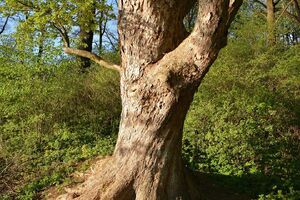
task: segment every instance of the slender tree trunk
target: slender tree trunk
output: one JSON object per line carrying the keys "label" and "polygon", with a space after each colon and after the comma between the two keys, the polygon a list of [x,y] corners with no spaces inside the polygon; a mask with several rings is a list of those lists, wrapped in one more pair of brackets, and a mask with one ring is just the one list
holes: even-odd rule
{"label": "slender tree trunk", "polygon": [[100,14],[100,18],[98,26],[99,26],[99,44],[98,48],[99,54],[101,54],[103,50],[103,38],[106,31],[107,21],[108,21],[103,10],[102,12],[101,10]]}
{"label": "slender tree trunk", "polygon": [[38,61],[39,61],[41,60],[44,52],[44,42],[45,38],[44,33],[45,35],[45,31],[43,28],[40,32],[41,34],[38,39],[38,55],[37,53]]}
{"label": "slender tree trunk", "polygon": [[184,167],[181,156],[181,143],[184,120],[195,93],[201,81],[216,58],[220,49],[226,45],[228,28],[242,1],[221,1],[217,0],[205,1],[199,1],[198,7],[199,13],[194,30],[189,36],[184,28],[183,20],[195,2],[194,0],[180,1],[149,0],[127,1],[119,0],[119,32],[122,58],[121,81],[122,113],[118,138],[115,150],[110,162],[100,169],[98,174],[88,180],[80,191],[74,195],[77,199],[126,200],[145,200],[202,199],[191,179],[190,175]]}
{"label": "slender tree trunk", "polygon": [[268,33],[268,42],[271,46],[275,45],[276,41],[275,30],[275,5],[273,0],[267,0],[267,17]]}

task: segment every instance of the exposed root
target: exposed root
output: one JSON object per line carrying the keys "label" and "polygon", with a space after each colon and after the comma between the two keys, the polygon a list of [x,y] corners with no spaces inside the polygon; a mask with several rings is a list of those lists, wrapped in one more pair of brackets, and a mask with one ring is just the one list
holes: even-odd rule
{"label": "exposed root", "polygon": [[91,167],[91,168],[86,174],[86,180],[82,183],[74,187],[70,188],[65,188],[66,194],[61,195],[55,198],[46,198],[52,200],[56,199],[57,200],[101,200],[122,200],[135,199],[135,191],[133,187],[133,176],[130,176],[130,173],[124,175],[124,169],[122,170],[118,169],[114,163],[112,157],[101,160]]}
{"label": "exposed root", "polygon": [[[93,170],[90,170],[90,173],[86,181],[78,186],[71,188],[67,188],[64,190],[68,193],[57,197],[56,200],[125,200],[134,200],[137,198],[141,200],[146,200],[170,199],[175,194],[167,194],[171,192],[173,193],[182,194],[177,198],[185,200],[185,199],[192,200],[204,199],[206,198],[201,198],[193,181],[192,180],[191,176],[187,176],[189,181],[186,181],[187,185],[179,188],[189,188],[189,190],[177,191],[175,192],[176,188],[172,188],[172,183],[171,185],[154,182],[147,182],[147,180],[142,180],[140,176],[140,180],[135,183],[134,180],[135,175],[131,173],[125,174],[123,169],[116,169],[113,164],[114,164],[111,159],[106,159],[100,162],[104,163],[93,166],[98,168],[98,171],[94,171],[94,173],[91,173]],[[163,185],[170,188],[162,190]],[[148,190],[145,190],[144,186],[147,186]]]}
{"label": "exposed root", "polygon": [[208,176],[204,174],[192,172],[185,170],[184,173],[184,180],[180,180],[180,183],[186,183],[182,186],[176,187],[176,184],[169,180],[165,183],[155,180],[151,181],[147,180],[147,176],[140,173],[137,179],[137,175],[132,172],[136,169],[128,169],[127,174],[125,170],[126,166],[122,166],[121,168],[115,168],[116,165],[111,157],[97,162],[88,172],[86,181],[74,187],[64,189],[67,193],[54,198],[47,198],[45,199],[58,200],[136,200],[166,200],[170,199],[193,200],[216,200],[220,199],[225,200],[231,200],[248,199],[250,198],[235,194],[217,186],[209,180]]}
{"label": "exposed root", "polygon": [[[51,192],[47,194],[46,193],[45,199],[50,200],[67,200],[76,199],[82,196],[87,192],[93,192],[92,188],[96,189],[100,186],[104,187],[110,183],[106,183],[108,182],[112,182],[114,173],[112,173],[111,168],[112,157],[105,157],[107,158],[102,158],[92,165],[88,171],[82,174],[80,174],[80,178],[83,179],[83,182],[78,184],[74,186],[68,187],[64,188],[64,189],[66,193],[62,195],[56,195],[51,193],[57,193],[57,191]],[[103,179],[107,180],[109,181],[104,182]]]}

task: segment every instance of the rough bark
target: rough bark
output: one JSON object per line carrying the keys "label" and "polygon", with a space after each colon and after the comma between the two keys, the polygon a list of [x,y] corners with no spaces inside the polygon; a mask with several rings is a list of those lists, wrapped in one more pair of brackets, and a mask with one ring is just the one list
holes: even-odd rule
{"label": "rough bark", "polygon": [[98,174],[84,183],[80,190],[69,196],[69,198],[85,199],[126,200],[136,199],[140,200],[191,199],[201,199],[201,195],[193,184],[192,179],[182,163],[181,154],[181,143],[184,120],[195,93],[202,79],[217,56],[220,49],[226,45],[228,28],[242,2],[241,0],[234,1],[204,0],[198,2],[198,16],[194,29],[189,36],[184,28],[183,19],[196,1],[192,0],[183,1],[179,0],[168,1],[164,0],[137,0],[133,1],[119,0],[119,31],[122,61],[122,67],[120,71],[121,81],[122,113],[118,138],[115,150],[111,160],[100,170]]}

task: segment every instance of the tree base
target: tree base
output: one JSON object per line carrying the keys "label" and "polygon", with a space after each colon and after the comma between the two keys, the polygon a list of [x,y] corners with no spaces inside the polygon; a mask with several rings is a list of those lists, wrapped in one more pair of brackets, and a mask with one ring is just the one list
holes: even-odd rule
{"label": "tree base", "polygon": [[[199,194],[194,194],[193,197],[192,198],[188,191],[193,191],[193,194],[197,191],[195,187],[193,190],[187,190],[186,184],[184,187],[176,187],[184,189],[180,193],[181,195],[177,198],[173,198],[173,194],[168,193],[168,191],[173,191],[166,189],[165,184],[161,184],[157,179],[152,182],[147,181],[148,177],[147,171],[144,178],[137,172],[137,168],[130,169],[133,165],[131,164],[127,166],[131,167],[126,170],[124,166],[118,168],[114,161],[113,157],[109,157],[102,160],[97,163],[94,167],[98,171],[91,169],[87,178],[84,182],[72,188],[65,189],[68,193],[54,199],[63,200],[69,200],[73,199],[82,200],[133,200],[137,199],[141,200],[156,199],[199,199]],[[191,180],[185,182],[192,187]],[[167,191],[161,191],[164,187]],[[174,191],[174,193],[178,194],[178,191]],[[171,177],[170,181],[175,179]],[[171,183],[170,186],[176,183]]]}
{"label": "tree base", "polygon": [[[157,187],[155,184],[146,182],[144,184],[151,185],[152,191],[149,193],[142,193],[138,190],[138,186],[133,182],[133,177],[129,178],[124,174],[120,174],[120,169],[118,170],[113,166],[114,162],[113,157],[107,157],[99,161],[84,175],[86,180],[82,183],[70,188],[64,188],[67,193],[59,196],[55,195],[51,197],[51,195],[46,196],[45,198],[51,200],[104,200],[145,200],[151,199],[155,200],[160,199],[167,199],[210,200],[245,200],[250,198],[232,192],[220,187],[213,183],[207,175],[202,173],[185,170],[185,186],[179,188],[185,188],[185,191],[182,191],[182,195],[176,198],[170,196],[173,195],[168,193],[169,197],[164,196],[167,194],[160,193],[160,187]],[[155,194],[154,196],[150,196],[151,194]]]}

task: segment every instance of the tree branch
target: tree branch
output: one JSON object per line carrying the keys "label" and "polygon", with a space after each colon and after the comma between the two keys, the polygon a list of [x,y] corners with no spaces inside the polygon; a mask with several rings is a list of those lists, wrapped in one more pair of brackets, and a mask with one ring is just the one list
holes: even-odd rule
{"label": "tree branch", "polygon": [[286,10],[284,12],[285,15],[299,23],[300,23],[300,17],[297,16],[291,13]]}
{"label": "tree branch", "polygon": [[[298,16],[298,18],[300,18],[300,6],[297,0],[294,0],[294,4],[296,12]],[[299,19],[299,20],[300,20],[300,19]]]}
{"label": "tree branch", "polygon": [[35,5],[31,2],[29,1],[25,2],[20,0],[16,0],[16,2],[27,8],[29,8],[31,10],[32,9],[36,10],[40,10],[40,8],[36,5]]}
{"label": "tree branch", "polygon": [[207,1],[199,1],[198,10],[199,10],[195,26],[191,34],[174,50],[167,54],[160,60],[158,65],[171,67],[177,73],[185,77],[195,77],[196,80],[201,80],[204,76],[216,58],[221,48],[225,46],[227,42],[227,36],[229,27],[241,5],[243,1],[239,0],[222,1],[218,0],[211,0],[209,4]]}
{"label": "tree branch", "polygon": [[7,16],[6,20],[5,20],[4,24],[1,29],[0,32],[1,35],[3,33],[5,29],[7,24],[8,24],[8,21],[10,16]]}
{"label": "tree branch", "polygon": [[[278,19],[277,18],[277,22],[278,20],[281,16],[283,14],[290,18],[290,19],[294,20],[298,23],[300,24],[300,8],[299,4],[297,0],[290,0],[290,1],[282,11],[282,12]],[[293,1],[295,9],[296,10],[296,14],[293,14],[287,10],[289,6]]]}
{"label": "tree branch", "polygon": [[63,48],[65,53],[79,56],[83,57],[88,58],[98,64],[106,68],[115,70],[120,72],[121,71],[121,67],[118,65],[105,61],[99,56],[91,52],[83,50],[76,49],[68,47],[65,47]]}
{"label": "tree branch", "polygon": [[57,29],[62,38],[64,42],[64,46],[66,47],[70,47],[70,42],[68,34],[66,31],[67,30],[63,27],[62,29],[59,27],[54,23],[52,23],[52,26],[56,29]]}
{"label": "tree branch", "polygon": [[115,51],[117,51],[117,48],[113,42],[111,38],[111,37],[115,40],[117,39],[113,38],[113,35],[107,32],[105,32],[106,36],[109,41],[110,44],[114,50]]}
{"label": "tree branch", "polygon": [[106,37],[109,41],[110,45],[112,46],[114,50],[117,50],[118,48],[118,36],[115,36],[114,33],[113,33],[108,30],[105,32]]}
{"label": "tree branch", "polygon": [[236,15],[239,9],[243,2],[242,0],[231,0],[230,3],[228,11],[228,17],[229,15],[227,23],[228,29],[230,25],[234,19],[234,18]]}

